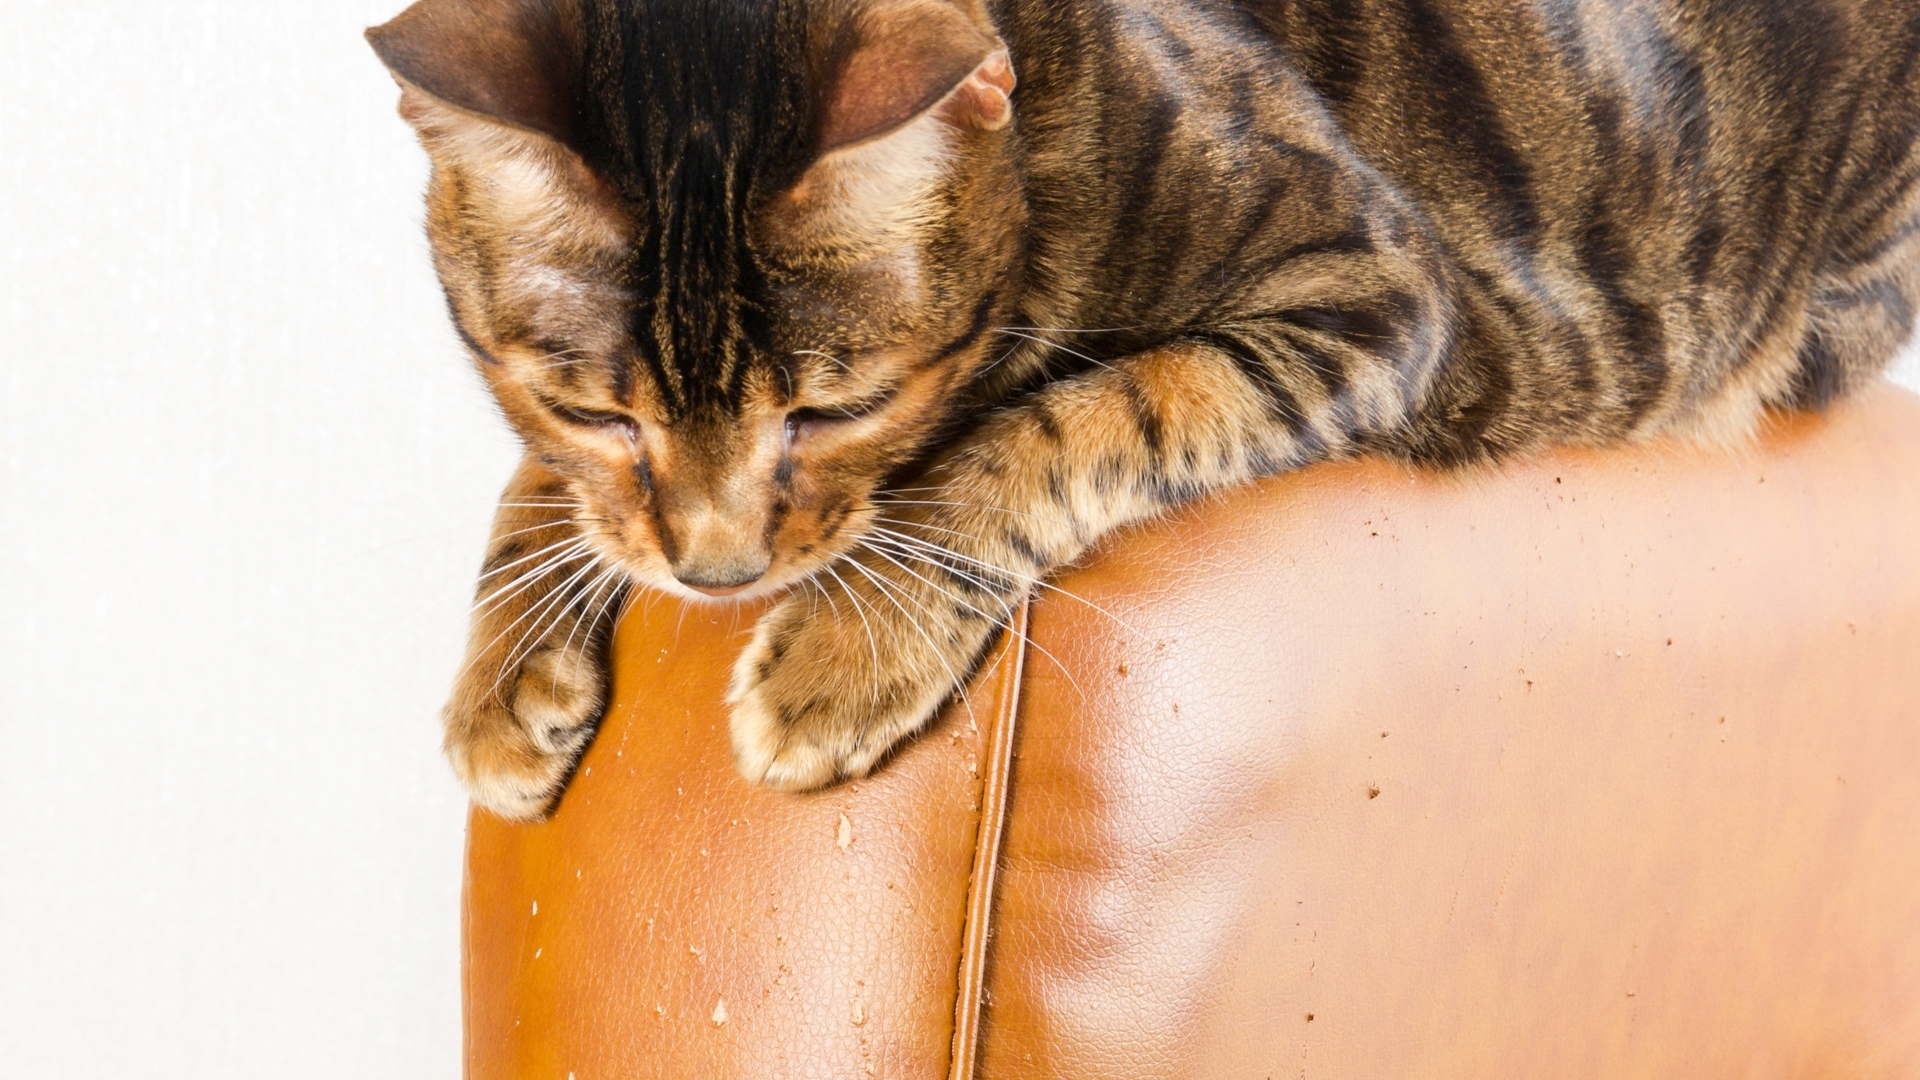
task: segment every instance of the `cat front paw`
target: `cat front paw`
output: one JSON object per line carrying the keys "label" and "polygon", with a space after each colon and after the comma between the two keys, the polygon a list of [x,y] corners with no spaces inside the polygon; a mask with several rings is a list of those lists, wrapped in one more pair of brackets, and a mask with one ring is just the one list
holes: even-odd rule
{"label": "cat front paw", "polygon": [[605,707],[606,674],[603,665],[585,653],[549,647],[535,652],[512,674],[469,672],[445,711],[447,755],[474,803],[505,819],[529,823],[549,817],[582,753],[588,745]]}
{"label": "cat front paw", "polygon": [[923,728],[973,671],[1004,617],[978,605],[969,608],[913,579],[883,578],[871,588],[855,589],[838,582],[812,583],[765,614],[735,667],[728,700],[732,708],[730,730],[737,768],[746,779],[780,791],[805,792],[868,775],[898,743]]}

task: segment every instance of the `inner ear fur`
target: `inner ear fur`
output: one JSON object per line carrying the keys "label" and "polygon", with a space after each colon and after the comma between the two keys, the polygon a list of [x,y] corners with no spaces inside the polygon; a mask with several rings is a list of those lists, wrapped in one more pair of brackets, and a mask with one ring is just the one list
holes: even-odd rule
{"label": "inner ear fur", "polygon": [[560,142],[539,133],[506,124],[449,105],[403,82],[400,113],[416,130],[439,175],[457,176],[468,209],[486,215],[484,224],[469,215],[464,219],[468,227],[484,225],[515,229],[559,247],[598,249],[622,244],[626,235],[617,197],[578,154]]}
{"label": "inner ear fur", "polygon": [[853,263],[908,255],[922,229],[938,212],[937,190],[953,170],[964,132],[1001,130],[1011,122],[1015,74],[1006,48],[977,4],[967,0],[883,0],[862,10],[832,57],[823,98],[818,158],[773,206],[765,222],[768,238],[791,257],[830,252],[832,262]]}
{"label": "inner ear fur", "polygon": [[570,144],[578,137],[582,66],[585,53],[581,16],[574,0],[420,0],[391,21],[367,31],[367,39],[399,82],[447,105]]}
{"label": "inner ear fur", "polygon": [[577,135],[580,58],[584,55],[578,10],[572,0],[421,0],[392,21],[368,31],[367,38],[402,88],[400,114],[416,129],[438,169],[461,176],[474,205],[488,220],[463,216],[465,227],[504,227],[544,236],[556,246],[601,247],[619,243],[623,232],[614,196],[571,146]]}
{"label": "inner ear fur", "polygon": [[819,152],[825,155],[888,135],[932,112],[953,126],[997,130],[1011,121],[1015,76],[1005,46],[974,4],[962,5],[951,0],[893,0],[872,5],[860,13],[841,47],[821,117]]}

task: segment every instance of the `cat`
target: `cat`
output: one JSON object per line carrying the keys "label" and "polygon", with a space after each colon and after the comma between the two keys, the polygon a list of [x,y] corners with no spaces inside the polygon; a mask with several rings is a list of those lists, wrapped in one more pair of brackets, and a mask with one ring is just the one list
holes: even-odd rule
{"label": "cat", "polygon": [[1459,468],[1565,444],[1603,445],[1658,435],[1737,440],[1770,408],[1819,408],[1878,376],[1913,327],[1920,210],[1920,0],[423,0],[370,35],[432,160],[428,234],[456,328],[526,449],[490,543],[468,660],[445,714],[449,757],[478,803],[510,819],[550,813],[606,705],[609,627],[625,597],[646,589],[701,602],[772,597],[728,688],[733,749],[744,777],[796,792],[865,775],[957,691],[1026,592],[1113,532],[1216,490],[1351,454],[1385,454],[1420,467]]}

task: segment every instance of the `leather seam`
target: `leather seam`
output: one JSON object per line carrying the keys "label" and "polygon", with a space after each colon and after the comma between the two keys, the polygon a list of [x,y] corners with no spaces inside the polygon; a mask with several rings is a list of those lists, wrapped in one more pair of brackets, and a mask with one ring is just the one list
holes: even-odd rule
{"label": "leather seam", "polygon": [[998,698],[986,737],[978,835],[969,889],[957,987],[955,1021],[949,1080],[974,1080],[977,1069],[989,944],[1008,813],[1014,741],[1023,684],[1031,600],[1029,596],[1016,609],[1007,631],[1011,639],[1000,662],[1011,665],[1001,676]]}

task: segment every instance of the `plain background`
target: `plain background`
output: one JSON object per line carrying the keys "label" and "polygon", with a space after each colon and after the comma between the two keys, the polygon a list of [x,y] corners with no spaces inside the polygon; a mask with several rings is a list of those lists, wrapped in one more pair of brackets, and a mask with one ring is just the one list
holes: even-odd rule
{"label": "plain background", "polygon": [[[396,92],[358,34],[397,11],[402,0],[8,0],[0,47],[0,548],[0,1076],[39,1080],[449,1078],[459,1076],[458,899],[464,804],[438,756],[435,711],[460,651],[465,604],[493,501],[517,454],[446,326],[418,222],[426,162],[393,110]],[[1909,357],[1902,378],[1920,387],[1920,365]]]}

